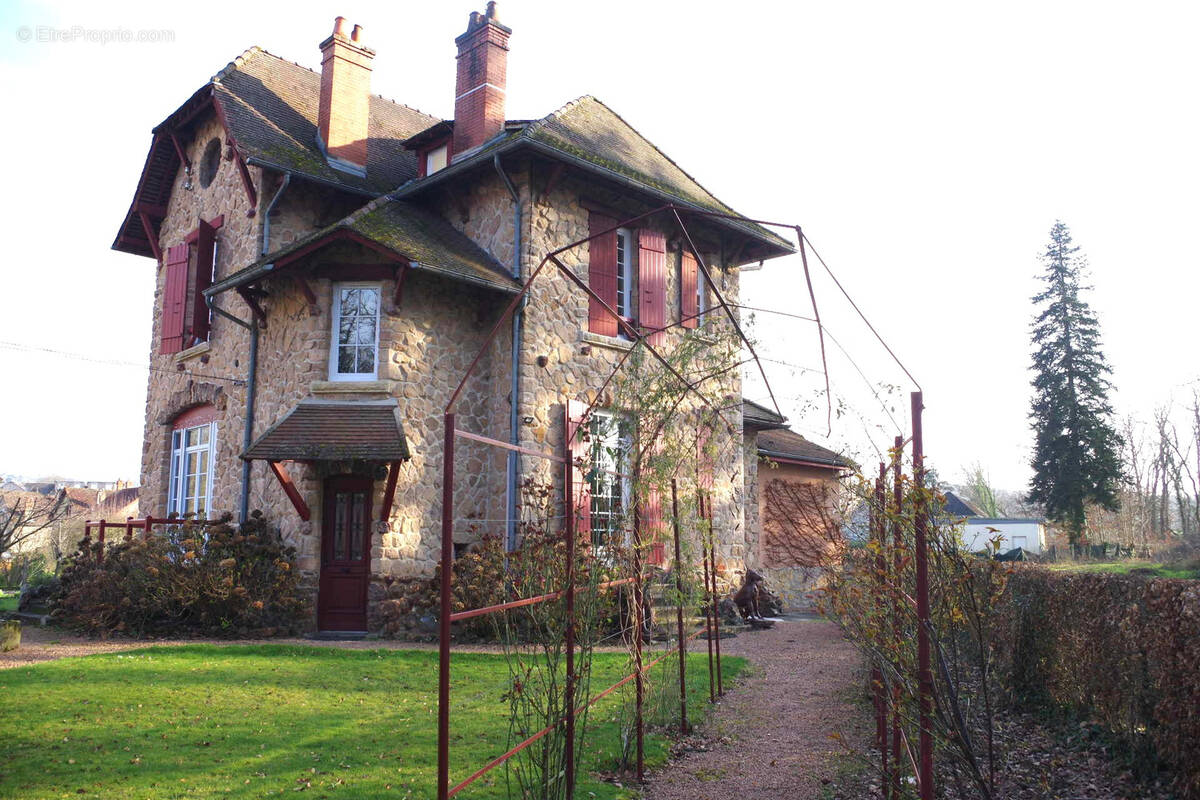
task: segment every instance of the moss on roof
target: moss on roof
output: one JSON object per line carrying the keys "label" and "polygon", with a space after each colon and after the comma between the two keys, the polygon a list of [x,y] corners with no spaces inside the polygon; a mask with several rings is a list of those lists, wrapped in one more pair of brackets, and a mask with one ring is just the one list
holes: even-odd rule
{"label": "moss on roof", "polygon": [[443,219],[416,206],[385,195],[371,202],[347,217],[262,258],[249,266],[219,281],[204,293],[214,295],[235,287],[259,280],[271,273],[270,266],[322,240],[334,241],[348,233],[363,237],[395,254],[399,258],[413,263],[415,267],[444,275],[453,279],[514,293],[520,289],[511,274],[490,255]]}

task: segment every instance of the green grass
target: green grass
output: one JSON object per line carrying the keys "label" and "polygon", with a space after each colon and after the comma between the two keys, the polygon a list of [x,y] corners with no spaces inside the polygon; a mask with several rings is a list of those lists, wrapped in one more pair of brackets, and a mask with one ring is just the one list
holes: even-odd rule
{"label": "green grass", "polygon": [[11,594],[0,591],[0,613],[17,611],[18,607],[19,593],[13,593]]}
{"label": "green grass", "polygon": [[[257,798],[306,790],[316,797],[369,798],[432,798],[436,759],[437,653],[429,651],[370,651],[284,645],[240,646],[187,645],[66,659],[0,672],[0,730],[4,731],[0,759],[0,797],[12,800],[55,797],[134,798]],[[508,748],[507,704],[500,701],[509,675],[502,655],[455,654],[452,673],[451,782],[458,781]],[[589,718],[586,770],[612,770],[620,750],[620,713],[629,696],[622,690],[595,705]],[[697,651],[689,657],[689,718],[707,706],[707,657]],[[626,655],[603,653],[594,656],[592,694],[623,676]],[[457,796],[470,799],[506,797],[504,769],[499,768]],[[624,790],[588,775],[581,777],[576,797],[619,798]],[[664,763],[669,742],[657,733],[647,740],[647,763]],[[673,667],[668,658],[654,670],[650,679],[668,688]],[[746,667],[744,659],[725,658],[724,671],[730,681]],[[663,699],[659,722],[669,723],[678,705]]]}
{"label": "green grass", "polygon": [[1145,571],[1156,577],[1186,579],[1200,579],[1200,568],[1196,568],[1177,564],[1162,564],[1155,561],[1130,561],[1095,563],[1066,563],[1049,565],[1049,569],[1056,571],[1091,573],[1128,574],[1134,570]]}

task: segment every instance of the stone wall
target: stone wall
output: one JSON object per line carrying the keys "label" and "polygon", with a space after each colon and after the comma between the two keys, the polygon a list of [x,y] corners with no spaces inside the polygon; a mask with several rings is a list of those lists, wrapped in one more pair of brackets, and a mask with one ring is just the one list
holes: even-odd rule
{"label": "stone wall", "polygon": [[[307,280],[317,302],[310,305],[299,284],[285,272],[265,282],[267,327],[260,331],[254,438],[261,435],[308,395],[349,399],[398,398],[413,458],[402,466],[389,520],[374,524],[372,542],[372,627],[378,623],[374,610],[389,581],[430,577],[439,557],[442,480],[443,408],[507,302],[505,295],[470,287],[415,269],[409,272],[398,309],[391,304],[395,280],[384,277],[378,381],[354,385],[327,382],[332,289],[329,277]],[[249,332],[218,316],[214,319],[209,343],[177,355],[158,355],[160,313],[155,311],[143,467],[143,513],[165,514],[171,425],[178,413],[198,404],[212,404],[218,411],[218,439],[213,490],[213,512],[235,511],[239,502]],[[628,343],[587,333],[587,296],[548,266],[530,294],[520,359],[520,439],[523,447],[556,454],[561,451],[563,405],[566,400],[591,400],[628,348]],[[217,279],[256,261],[261,251],[264,210],[280,184],[279,177],[250,168],[259,193],[258,215],[248,218],[249,203],[234,162],[223,160],[211,187],[184,189],[181,169],[161,233],[162,249],[180,242],[203,219],[225,216],[217,237]],[[730,581],[738,581],[752,543],[744,509],[746,491],[737,369],[713,382],[712,395],[723,403],[726,422],[712,432],[717,452],[713,485],[720,567]],[[551,250],[588,235],[588,213],[580,201],[591,187],[566,177],[547,195],[529,163],[506,165],[522,199],[521,261],[526,275]],[[251,468],[250,509],[261,509],[299,551],[299,567],[314,588],[320,559],[322,480],[356,466],[338,463],[287,466],[312,514],[303,522],[264,463]],[[504,532],[507,453],[459,438],[456,451],[455,541],[463,543]],[[512,199],[498,175],[484,170],[443,194],[436,210],[507,266],[514,252]],[[506,440],[509,436],[511,328],[506,324],[484,353],[456,406],[459,428]],[[361,201],[293,180],[270,219],[270,247],[273,251],[339,219]],[[302,266],[330,277],[341,268],[378,262],[353,245],[336,245]],[[544,475],[561,489],[561,470],[544,460],[522,455],[518,460],[522,475]],[[672,246],[668,264],[668,322],[678,315],[678,248]],[[200,124],[188,152],[197,164],[209,138],[224,135],[214,118]],[[658,366],[646,362],[641,377],[621,378],[613,387],[651,386],[663,377]],[[704,335],[722,339],[719,321],[702,333],[670,332],[665,351]],[[563,254],[563,262],[587,279],[587,245]],[[220,307],[244,320],[251,315],[232,291],[217,299]],[[714,266],[731,301],[736,301],[737,273]],[[679,420],[693,420],[699,404],[689,398],[678,408]],[[373,506],[377,520],[385,481],[376,480]],[[651,220],[672,240],[676,233],[667,219]],[[160,267],[155,303],[161,309],[164,275]],[[695,435],[687,423],[668,432]],[[601,407],[616,402],[616,395],[602,398]],[[691,497],[689,477],[680,486]]]}

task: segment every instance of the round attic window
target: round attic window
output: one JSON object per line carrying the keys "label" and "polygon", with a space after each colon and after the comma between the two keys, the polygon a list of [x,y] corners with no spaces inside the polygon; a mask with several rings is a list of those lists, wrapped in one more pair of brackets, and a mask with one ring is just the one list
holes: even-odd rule
{"label": "round attic window", "polygon": [[221,156],[221,144],[219,138],[214,137],[206,145],[200,166],[199,178],[202,188],[208,188],[215,178],[220,164]]}

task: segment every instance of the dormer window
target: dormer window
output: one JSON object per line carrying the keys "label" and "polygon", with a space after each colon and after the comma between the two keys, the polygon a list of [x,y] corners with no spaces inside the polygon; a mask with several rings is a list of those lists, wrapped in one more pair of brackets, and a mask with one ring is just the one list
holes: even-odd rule
{"label": "dormer window", "polygon": [[425,174],[430,175],[446,167],[448,163],[449,151],[449,147],[448,143],[444,143],[439,146],[428,151],[425,155]]}

